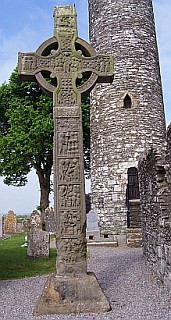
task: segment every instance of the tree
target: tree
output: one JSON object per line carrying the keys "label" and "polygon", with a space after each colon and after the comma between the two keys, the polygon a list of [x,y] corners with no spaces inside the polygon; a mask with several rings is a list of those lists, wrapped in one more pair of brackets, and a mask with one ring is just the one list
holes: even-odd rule
{"label": "tree", "polygon": [[[46,207],[49,205],[49,196],[51,189],[50,177],[51,177],[53,161],[53,108],[52,99],[42,93],[37,83],[33,82],[20,82],[18,78],[17,67],[10,76],[9,84],[4,83],[0,88],[0,171],[0,175],[5,177],[4,181],[7,185],[24,186],[27,182],[27,174],[34,168],[38,177],[40,188],[40,208],[43,220]],[[90,149],[89,128],[89,98],[87,97],[82,105],[83,109],[84,148],[85,160],[85,169],[88,175],[89,171],[89,153]]]}

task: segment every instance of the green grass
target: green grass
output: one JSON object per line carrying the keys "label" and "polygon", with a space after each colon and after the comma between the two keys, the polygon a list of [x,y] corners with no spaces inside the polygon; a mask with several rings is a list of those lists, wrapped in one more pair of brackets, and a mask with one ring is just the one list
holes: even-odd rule
{"label": "green grass", "polygon": [[35,259],[31,259],[27,257],[27,247],[21,247],[22,244],[25,243],[25,234],[20,234],[18,235],[13,235],[8,239],[4,240],[0,240],[0,280],[9,279],[15,279],[40,275],[47,274],[55,272],[56,266],[55,267],[56,261],[56,249],[50,249],[50,258]]}

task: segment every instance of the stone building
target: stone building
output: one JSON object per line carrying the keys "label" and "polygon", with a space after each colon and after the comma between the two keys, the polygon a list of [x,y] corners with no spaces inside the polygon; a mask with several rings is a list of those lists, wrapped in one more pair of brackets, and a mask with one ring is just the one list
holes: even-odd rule
{"label": "stone building", "polygon": [[137,168],[139,160],[147,149],[164,145],[166,131],[160,72],[153,11],[152,0],[89,0],[90,24],[90,40],[93,46],[97,51],[112,54],[115,61],[114,72],[114,81],[110,84],[96,84],[91,97],[91,175],[92,197],[92,210],[98,213],[100,230],[102,235],[108,233],[118,238],[127,234],[127,228],[136,228],[141,226],[141,219]]}

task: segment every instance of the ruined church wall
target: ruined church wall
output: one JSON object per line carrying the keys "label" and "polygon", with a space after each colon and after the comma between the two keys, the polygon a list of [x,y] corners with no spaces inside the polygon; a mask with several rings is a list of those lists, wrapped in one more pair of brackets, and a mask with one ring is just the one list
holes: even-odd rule
{"label": "ruined church wall", "polygon": [[[152,0],[89,0],[90,24],[90,40],[94,48],[99,52],[110,54],[114,56],[115,65],[114,68],[114,81],[110,84],[97,84],[95,87],[91,96],[91,175],[92,197],[92,209],[98,213],[101,232],[109,231],[114,234],[125,233],[127,226],[126,190],[127,182],[127,170],[131,167],[137,167],[138,162],[145,150],[153,146],[160,146],[163,142],[165,138],[165,118],[163,108],[163,102],[159,64],[152,4]],[[124,99],[127,93],[131,98],[132,105],[129,109],[124,108]]]}
{"label": "ruined church wall", "polygon": [[[141,201],[142,217],[143,248],[143,251],[147,259],[162,282],[171,290],[171,208],[170,204],[171,202],[171,177],[170,173],[171,167],[171,157],[168,157],[168,151],[165,147],[165,151],[163,148],[155,150],[151,150],[142,161],[139,162],[139,176]],[[169,143],[171,143],[171,134],[169,138]]]}

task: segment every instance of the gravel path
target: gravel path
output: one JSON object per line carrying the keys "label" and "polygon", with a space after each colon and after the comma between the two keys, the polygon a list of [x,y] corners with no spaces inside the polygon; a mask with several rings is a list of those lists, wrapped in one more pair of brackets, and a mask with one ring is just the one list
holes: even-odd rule
{"label": "gravel path", "polygon": [[8,280],[0,281],[0,319],[11,320],[73,320],[77,319],[92,320],[118,320],[122,319],[129,320],[171,320],[171,297],[166,289],[156,277],[145,262],[142,254],[142,250],[138,248],[134,249],[124,248],[89,248],[90,256],[88,263],[88,270],[95,273],[102,288],[111,303],[112,310],[107,313],[99,315],[93,314],[85,314],[64,316],[60,315],[32,317],[32,311],[41,292],[44,286],[47,276],[28,278],[17,280]]}

